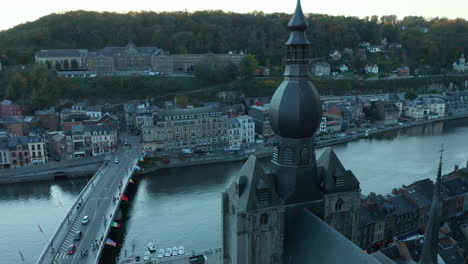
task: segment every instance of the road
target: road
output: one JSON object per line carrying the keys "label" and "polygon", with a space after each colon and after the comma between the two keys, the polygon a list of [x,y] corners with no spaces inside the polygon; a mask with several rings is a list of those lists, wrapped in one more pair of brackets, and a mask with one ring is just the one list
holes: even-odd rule
{"label": "road", "polygon": [[[115,211],[117,204],[113,197],[120,198],[123,187],[123,181],[128,181],[128,174],[126,171],[138,156],[141,150],[136,137],[132,137],[129,141],[134,148],[122,147],[118,152],[108,155],[109,162],[90,181],[89,190],[83,189],[84,195],[81,199],[81,206],[74,206],[69,213],[70,217],[70,223],[65,224],[58,232],[50,248],[46,248],[47,252],[37,263],[58,263],[62,264],[85,263],[94,263],[99,254],[97,249],[93,250],[91,244],[97,241],[100,246],[106,241],[106,231],[112,218],[110,213]],[[76,252],[71,255],[67,255],[67,248],[72,244],[76,245]],[[80,241],[73,241],[74,236],[77,231],[82,231],[82,237]],[[82,224],[83,216],[89,216],[89,224]],[[79,252],[89,252],[87,257],[82,257]],[[114,161],[117,156],[119,160],[119,164]]]}

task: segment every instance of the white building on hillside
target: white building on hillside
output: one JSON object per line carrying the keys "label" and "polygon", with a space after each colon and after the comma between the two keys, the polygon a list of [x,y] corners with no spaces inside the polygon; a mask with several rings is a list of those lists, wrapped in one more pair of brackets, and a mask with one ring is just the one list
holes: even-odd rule
{"label": "white building on hillside", "polygon": [[466,63],[466,61],[464,57],[464,55],[463,53],[459,59],[458,58],[458,63],[456,62],[453,63],[453,70],[457,72],[462,72],[468,71],[468,63]]}

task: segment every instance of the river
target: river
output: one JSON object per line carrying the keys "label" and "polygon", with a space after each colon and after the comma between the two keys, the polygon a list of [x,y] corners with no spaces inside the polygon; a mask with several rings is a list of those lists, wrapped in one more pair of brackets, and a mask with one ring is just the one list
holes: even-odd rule
{"label": "river", "polygon": [[[188,252],[221,247],[220,194],[234,178],[244,162],[228,163],[162,170],[151,175],[142,176],[129,213],[122,255],[130,255],[134,244],[135,254],[142,255],[148,242],[153,241],[159,249],[183,245]],[[389,132],[369,138],[334,146],[335,151],[345,167],[352,170],[361,183],[362,194],[366,194],[372,191],[383,194],[391,192],[392,188],[426,178],[434,179],[436,174],[440,145],[445,144],[443,172],[452,171],[455,164],[465,166],[468,159],[468,119],[441,122]],[[27,183],[0,186],[0,209],[3,213],[0,219],[0,256],[3,263],[21,263],[20,249],[27,263],[34,263],[48,238],[65,215],[65,211],[72,205],[79,192],[86,182],[84,179],[54,183]],[[319,149],[316,156],[320,155],[323,149]],[[269,162],[265,159],[264,163],[267,167]],[[39,224],[44,233],[39,232]]]}

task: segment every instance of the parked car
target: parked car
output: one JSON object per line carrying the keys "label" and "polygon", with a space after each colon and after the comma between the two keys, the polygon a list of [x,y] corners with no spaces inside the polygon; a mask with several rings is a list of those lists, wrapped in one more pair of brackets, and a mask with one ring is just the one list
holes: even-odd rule
{"label": "parked car", "polygon": [[74,241],[79,241],[81,239],[82,233],[81,231],[76,231],[74,235]]}
{"label": "parked car", "polygon": [[85,225],[89,222],[89,217],[86,215],[85,215],[82,220],[82,224]]}
{"label": "parked car", "polygon": [[117,156],[114,161],[117,165],[119,162],[119,160]]}
{"label": "parked car", "polygon": [[67,249],[67,255],[71,255],[75,253],[76,247],[74,244],[71,244]]}

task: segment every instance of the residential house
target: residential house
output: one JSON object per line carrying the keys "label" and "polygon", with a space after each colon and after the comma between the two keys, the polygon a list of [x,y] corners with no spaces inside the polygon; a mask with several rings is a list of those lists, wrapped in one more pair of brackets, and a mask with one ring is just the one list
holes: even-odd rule
{"label": "residential house", "polygon": [[410,68],[406,66],[401,66],[403,67],[399,67],[397,70],[397,73],[401,76],[409,76],[410,74]]}
{"label": "residential house", "polygon": [[241,142],[242,146],[249,148],[254,144],[255,144],[255,122],[253,118],[247,115],[243,115],[241,116],[237,116],[238,121],[239,119],[240,127]]}
{"label": "residential house", "polygon": [[48,159],[47,154],[47,149],[46,145],[45,140],[39,137],[31,136],[30,135],[28,145],[29,155],[31,162],[31,164],[35,165],[38,164],[42,164],[46,163]]}
{"label": "residential house", "polygon": [[375,64],[367,64],[364,69],[365,72],[367,73],[374,74],[378,74],[379,70],[379,67]]}
{"label": "residential house", "polygon": [[70,131],[72,127],[73,126],[78,125],[82,125],[86,122],[85,121],[92,119],[89,116],[83,113],[78,113],[76,114],[71,114],[66,117],[67,118],[62,119],[62,127],[64,131]]}
{"label": "residential house", "polygon": [[52,109],[46,110],[35,111],[35,116],[38,120],[39,123],[45,130],[50,131],[57,131],[59,126],[59,117],[54,108],[50,108]]}
{"label": "residential house", "polygon": [[348,72],[349,69],[347,65],[343,64],[342,64],[338,67],[340,68],[338,68],[341,73]]}
{"label": "residential house", "polygon": [[124,109],[125,119],[127,131],[130,134],[136,134],[138,130],[136,124],[137,110],[137,105],[134,103],[131,103],[124,105]]}
{"label": "residential house", "polygon": [[118,140],[116,131],[107,125],[103,124],[93,125],[84,125],[72,125],[70,131],[65,131],[67,146],[66,145],[67,154],[71,157],[76,157],[97,156],[110,153],[116,150]]}
{"label": "residential house", "polygon": [[404,116],[415,119],[416,120],[421,120],[425,119],[428,115],[429,114],[429,110],[424,103],[420,100],[415,100],[411,101],[407,101],[404,105],[404,108],[403,113],[404,111]]}
{"label": "residential house", "polygon": [[17,104],[12,101],[8,100],[4,100],[0,102],[0,118],[5,118],[11,116],[21,116],[23,115],[22,110],[22,106],[21,106]]}
{"label": "residential house", "polygon": [[251,106],[248,115],[253,118],[253,119],[255,123],[255,131],[256,135],[257,135],[265,141],[266,141],[274,136],[274,133],[272,129],[271,129],[269,116],[270,104],[266,104],[262,105],[257,105]]}
{"label": "residential house", "polygon": [[55,159],[53,160],[58,160],[62,158],[65,158],[67,153],[67,145],[65,133],[62,131],[58,131],[54,132],[49,132],[48,135],[48,151],[50,158]]}
{"label": "residential house", "polygon": [[428,109],[430,114],[434,114],[438,117],[442,117],[445,116],[446,112],[446,105],[445,101],[442,97],[430,96],[431,97],[426,97],[422,98],[423,101]]}
{"label": "residential house", "polygon": [[239,120],[236,118],[229,118],[228,121],[228,143],[229,141],[228,149],[231,150],[240,150],[241,146],[241,137],[240,132],[241,126]]}
{"label": "residential house", "polygon": [[326,119],[325,132],[328,133],[335,133],[341,131],[342,127],[342,116],[339,116],[327,113],[323,113],[323,117],[327,118]]}
{"label": "residential house", "polygon": [[10,139],[6,136],[0,136],[0,169],[9,168],[10,168],[11,161],[10,160],[10,153],[8,144],[9,140]]}
{"label": "residential house", "polygon": [[369,45],[371,46],[367,46],[367,51],[371,53],[377,53],[382,51],[382,47],[379,45]]}
{"label": "residential house", "polygon": [[361,200],[360,216],[359,233],[359,246],[364,249],[369,253],[379,249],[385,245],[385,221],[386,213],[382,206],[383,197],[380,195],[376,196],[374,193],[370,193],[364,200]]}
{"label": "residential house", "polygon": [[330,75],[330,72],[331,68],[329,63],[324,62],[320,62],[312,65],[312,70],[311,70],[314,75],[319,76],[323,76]]}
{"label": "residential house", "polygon": [[329,57],[334,60],[338,60],[341,59],[342,55],[340,51],[336,50],[334,50],[329,53]]}
{"label": "residential house", "polygon": [[371,45],[370,42],[366,41],[362,41],[359,43],[359,47],[363,48],[367,48],[368,47]]}
{"label": "residential house", "polygon": [[395,104],[384,104],[384,124],[388,125],[391,124],[397,124],[399,120],[400,116],[400,112],[398,108]]}
{"label": "residential house", "polygon": [[10,157],[10,167],[13,168],[29,166],[31,163],[29,152],[28,148],[29,138],[25,136],[17,137],[19,136],[14,136],[9,138],[8,147],[9,147]]}

